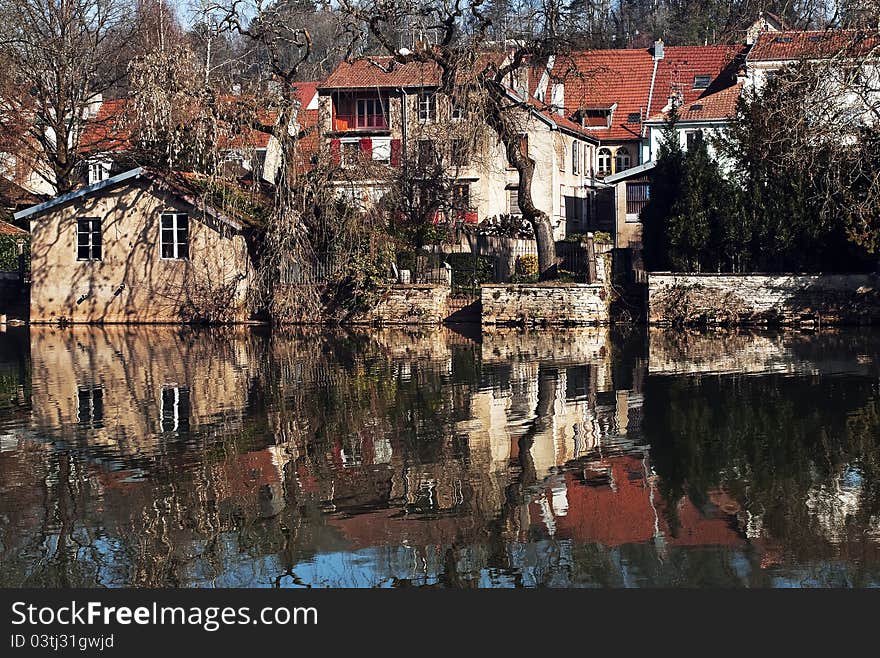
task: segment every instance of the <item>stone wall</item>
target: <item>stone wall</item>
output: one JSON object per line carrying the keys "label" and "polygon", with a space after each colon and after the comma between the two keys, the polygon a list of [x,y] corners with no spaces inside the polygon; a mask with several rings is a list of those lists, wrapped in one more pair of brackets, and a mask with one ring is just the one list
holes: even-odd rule
{"label": "stone wall", "polygon": [[543,324],[566,325],[603,324],[609,321],[608,300],[609,296],[604,284],[566,284],[539,283],[535,284],[502,284],[481,286],[482,324],[511,324],[530,325]]}
{"label": "stone wall", "polygon": [[785,274],[762,275],[758,274],[687,274],[651,273],[648,278],[648,317],[651,324],[723,325],[728,324],[773,324],[788,325],[806,322],[829,323],[866,323],[880,320],[880,281],[874,274],[819,274],[815,275]]}
{"label": "stone wall", "polygon": [[381,324],[412,325],[441,323],[447,316],[447,300],[450,290],[449,286],[438,284],[397,284],[380,288],[378,301],[368,310],[354,315],[347,320],[346,324]]}

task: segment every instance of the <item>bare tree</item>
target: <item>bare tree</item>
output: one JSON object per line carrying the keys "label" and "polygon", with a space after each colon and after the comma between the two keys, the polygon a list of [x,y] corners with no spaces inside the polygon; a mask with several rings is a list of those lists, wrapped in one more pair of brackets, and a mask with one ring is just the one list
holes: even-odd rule
{"label": "bare tree", "polygon": [[[528,6],[521,12],[517,37],[500,43],[492,38],[493,21],[486,0],[445,0],[439,3],[416,0],[340,0],[339,5],[345,19],[344,32],[350,39],[349,53],[357,53],[359,45],[365,48],[365,33],[391,58],[391,66],[420,62],[435,64],[440,70],[440,91],[451,98],[462,95],[462,80],[467,80],[466,101],[473,116],[480,117],[503,144],[508,161],[518,172],[520,209],[533,228],[537,244],[540,278],[554,278],[556,257],[550,217],[535,204],[531,189],[537,163],[523,147],[523,123],[532,105],[529,100],[511,92],[511,82],[533,63],[549,56],[566,52],[570,44],[566,29],[570,16],[560,0],[545,0]],[[434,38],[412,39],[411,46],[401,47],[399,36],[414,31],[425,32]],[[485,56],[493,52],[504,57]]]}
{"label": "bare tree", "polygon": [[75,186],[77,168],[80,162],[79,143],[89,104],[121,78],[125,70],[117,64],[126,51],[121,46],[132,31],[132,8],[127,0],[0,0],[0,48],[4,52],[8,68],[6,73],[16,86],[19,93],[3,98],[6,112],[23,117],[28,129],[18,134],[18,150],[32,152],[35,160],[43,163],[36,171],[61,194]]}

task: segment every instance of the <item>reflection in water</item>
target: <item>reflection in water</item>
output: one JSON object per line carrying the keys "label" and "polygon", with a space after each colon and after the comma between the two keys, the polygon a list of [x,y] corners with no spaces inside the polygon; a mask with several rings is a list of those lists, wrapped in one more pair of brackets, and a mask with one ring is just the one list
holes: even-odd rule
{"label": "reflection in water", "polygon": [[10,330],[0,335],[0,585],[5,586],[578,586],[704,586],[874,585],[880,581],[880,512],[877,384],[880,332],[723,334],[597,329],[524,333],[512,330],[466,336],[451,330],[290,331],[107,326]]}

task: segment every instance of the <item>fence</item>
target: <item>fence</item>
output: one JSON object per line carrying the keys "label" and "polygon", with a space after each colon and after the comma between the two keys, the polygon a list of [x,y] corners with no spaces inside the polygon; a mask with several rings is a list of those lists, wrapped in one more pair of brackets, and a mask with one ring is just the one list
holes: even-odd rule
{"label": "fence", "polygon": [[[478,296],[480,286],[485,283],[531,282],[537,279],[537,248],[534,240],[489,236],[464,236],[456,242],[430,245],[417,250],[398,253],[395,262],[396,273],[389,273],[400,280],[404,276],[400,273],[407,270],[410,283],[450,284],[453,296]],[[281,271],[281,283],[287,285],[323,284],[336,277],[344,267],[344,258],[336,258],[332,255],[318,255],[314,261],[306,264],[291,262]],[[558,269],[563,281],[588,282],[590,277],[591,257],[584,243],[559,241],[555,245]]]}
{"label": "fence", "polygon": [[[485,283],[529,282],[537,279],[537,250],[535,241],[494,236],[472,236],[451,244],[441,244],[425,247],[419,251],[399,254],[396,265],[399,270],[408,270],[412,283],[446,283],[451,285],[453,295],[478,295],[480,286]],[[590,255],[585,244],[561,241],[555,244],[559,272],[562,279],[575,282],[589,282],[591,265],[595,269],[595,257]]]}

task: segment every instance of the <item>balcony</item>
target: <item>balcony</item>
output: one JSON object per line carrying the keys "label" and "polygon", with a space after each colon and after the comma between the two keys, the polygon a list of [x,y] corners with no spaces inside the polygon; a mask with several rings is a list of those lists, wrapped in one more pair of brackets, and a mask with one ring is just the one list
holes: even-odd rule
{"label": "balcony", "polygon": [[389,126],[388,116],[385,114],[336,114],[333,119],[333,130],[342,132],[346,131],[381,130],[388,130]]}

